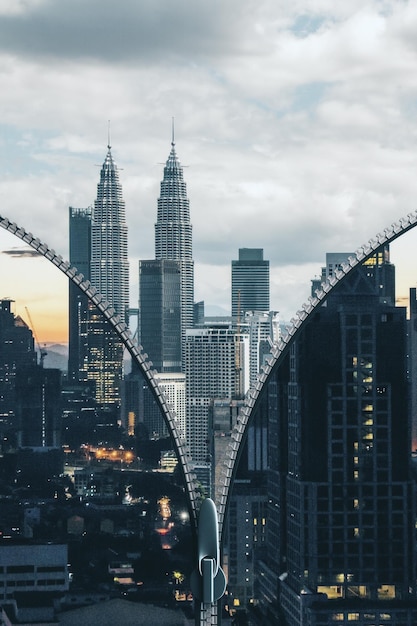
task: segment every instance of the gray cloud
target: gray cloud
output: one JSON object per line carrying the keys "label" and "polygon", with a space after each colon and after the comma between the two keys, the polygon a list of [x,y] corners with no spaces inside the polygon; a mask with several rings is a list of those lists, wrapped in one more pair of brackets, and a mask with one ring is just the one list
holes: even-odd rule
{"label": "gray cloud", "polygon": [[271,265],[271,304],[288,319],[308,295],[310,277],[319,272],[327,251],[353,251],[376,233],[416,207],[417,65],[417,10],[412,3],[316,0],[313,11],[308,0],[281,3],[271,0],[188,1],[148,0],[119,2],[68,0],[10,0],[9,6],[21,8],[0,16],[0,170],[0,199],[3,214],[27,228],[64,256],[68,257],[67,206],[84,207],[94,202],[99,169],[106,152],[107,120],[111,118],[113,155],[118,165],[126,203],[132,284],[137,283],[137,259],[154,256],[154,224],[163,164],[169,153],[171,117],[175,115],[177,151],[183,165],[191,205],[197,298],[229,307],[230,262],[240,247],[263,247]]}
{"label": "gray cloud", "polygon": [[239,11],[235,2],[224,3],[218,0],[208,3],[201,0],[178,0],[171,2],[164,0],[124,0],[117,2],[102,0],[49,0],[41,4],[29,5],[26,11],[17,14],[3,15],[0,20],[0,49],[15,54],[31,57],[50,57],[74,59],[89,58],[111,63],[126,62],[142,63],[185,56],[191,64],[194,58],[213,54],[218,55],[233,49],[235,36],[239,31]]}

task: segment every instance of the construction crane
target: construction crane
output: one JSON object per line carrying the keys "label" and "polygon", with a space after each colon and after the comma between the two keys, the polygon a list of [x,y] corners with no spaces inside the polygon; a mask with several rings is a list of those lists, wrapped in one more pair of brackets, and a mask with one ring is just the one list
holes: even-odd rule
{"label": "construction crane", "polygon": [[44,364],[44,360],[47,355],[47,352],[45,344],[43,348],[42,349],[40,345],[37,337],[35,328],[28,308],[26,305],[25,308],[28,318],[33,335],[34,336],[37,349],[38,350],[40,355],[40,359],[39,363],[42,368],[43,368]]}

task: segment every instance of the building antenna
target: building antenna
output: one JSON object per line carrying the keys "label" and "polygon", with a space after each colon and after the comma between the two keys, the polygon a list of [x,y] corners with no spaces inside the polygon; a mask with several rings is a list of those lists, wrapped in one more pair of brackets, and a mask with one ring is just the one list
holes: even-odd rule
{"label": "building antenna", "polygon": [[175,119],[176,118],[172,117],[172,138],[171,145],[174,146],[175,146]]}
{"label": "building antenna", "polygon": [[108,146],[107,146],[109,150],[111,149],[110,132],[110,120],[108,120]]}

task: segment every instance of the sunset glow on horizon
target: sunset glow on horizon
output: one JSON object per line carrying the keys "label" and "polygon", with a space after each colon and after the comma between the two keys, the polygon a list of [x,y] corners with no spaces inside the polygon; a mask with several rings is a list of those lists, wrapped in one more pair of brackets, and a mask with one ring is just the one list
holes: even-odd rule
{"label": "sunset glow on horizon", "polygon": [[[13,300],[12,312],[23,319],[34,333],[35,339],[39,344],[68,344],[68,278],[56,267],[45,258],[38,254],[17,237],[0,228],[0,298]],[[410,249],[414,249],[414,242],[417,237],[417,231],[412,230],[401,237],[391,245],[391,262],[396,266],[397,306],[408,306],[409,289],[417,285],[417,273],[410,260]],[[307,300],[309,284],[312,276],[305,276],[306,293],[304,299],[298,303],[300,307]],[[323,265],[327,250],[323,252]],[[275,269],[271,266],[271,275]],[[132,275],[135,268],[131,268]],[[317,270],[321,267],[318,263]]]}
{"label": "sunset glow on horizon", "polygon": [[0,234],[0,298],[12,300],[11,310],[14,314],[21,317],[33,332],[36,340],[41,345],[45,343],[68,344],[68,279],[54,266],[46,259],[32,250],[15,236],[3,230]]}

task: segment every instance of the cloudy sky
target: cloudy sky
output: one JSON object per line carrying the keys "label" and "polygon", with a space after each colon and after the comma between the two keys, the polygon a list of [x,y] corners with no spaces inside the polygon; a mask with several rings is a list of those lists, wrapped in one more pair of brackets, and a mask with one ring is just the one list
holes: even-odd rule
{"label": "cloudy sky", "polygon": [[[417,3],[404,1],[264,0],[118,0],[0,0],[0,213],[36,234],[67,259],[68,255],[68,206],[85,207],[94,202],[100,166],[105,159],[109,119],[113,156],[119,167],[127,213],[133,305],[137,297],[137,259],[154,257],[154,225],[163,165],[170,150],[171,120],[175,116],[176,151],[183,165],[191,207],[195,265],[195,297],[208,305],[230,309],[230,263],[241,247],[262,247],[271,265],[271,305],[287,321],[308,297],[311,278],[318,273],[328,251],[353,251],[386,226],[417,208]],[[1,296],[30,301],[29,289],[35,287],[38,300],[48,301],[44,290],[52,291],[57,270],[37,272],[40,261],[16,254],[20,243],[1,237],[3,251],[16,247],[15,254],[0,254]],[[416,283],[416,272],[409,262],[415,256],[416,236],[409,235],[398,248],[398,263],[410,266],[400,298]],[[18,265],[26,280],[16,280]],[[57,299],[66,307],[65,293]]]}

